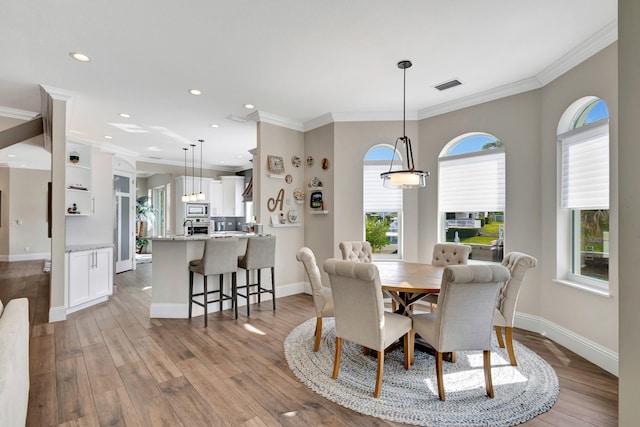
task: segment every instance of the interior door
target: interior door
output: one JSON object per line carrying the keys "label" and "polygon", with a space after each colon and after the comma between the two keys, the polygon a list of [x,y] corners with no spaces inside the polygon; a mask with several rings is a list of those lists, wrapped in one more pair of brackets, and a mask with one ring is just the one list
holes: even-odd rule
{"label": "interior door", "polygon": [[134,198],[132,193],[133,187],[133,176],[127,173],[119,172],[114,174],[114,185],[116,205],[115,238],[116,245],[114,254],[115,258],[115,272],[118,273],[133,269],[134,261],[134,215],[133,211],[134,205]]}

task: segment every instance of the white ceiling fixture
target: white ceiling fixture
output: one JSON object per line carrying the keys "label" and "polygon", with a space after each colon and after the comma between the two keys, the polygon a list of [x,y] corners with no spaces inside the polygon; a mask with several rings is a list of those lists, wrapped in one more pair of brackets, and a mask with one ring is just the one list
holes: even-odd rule
{"label": "white ceiling fixture", "polygon": [[130,118],[131,116],[129,114],[125,113],[120,113],[119,116],[125,118]]}
{"label": "white ceiling fixture", "polygon": [[78,52],[70,52],[69,55],[74,59],[81,62],[87,62],[91,61],[91,58],[88,56],[82,53]]}
{"label": "white ceiling fixture", "polygon": [[197,96],[202,94],[202,92],[200,90],[196,89],[190,89],[189,92],[190,94],[195,95]]}

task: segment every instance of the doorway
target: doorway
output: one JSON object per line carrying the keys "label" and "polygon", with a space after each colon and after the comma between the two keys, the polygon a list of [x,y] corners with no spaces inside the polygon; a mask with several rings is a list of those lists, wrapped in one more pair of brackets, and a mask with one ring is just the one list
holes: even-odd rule
{"label": "doorway", "polygon": [[133,228],[133,197],[132,192],[134,180],[132,174],[125,172],[114,172],[114,179],[115,203],[115,235],[114,241],[116,242],[114,254],[115,260],[115,272],[118,273],[133,269],[133,261],[134,257],[133,244],[134,235]]}

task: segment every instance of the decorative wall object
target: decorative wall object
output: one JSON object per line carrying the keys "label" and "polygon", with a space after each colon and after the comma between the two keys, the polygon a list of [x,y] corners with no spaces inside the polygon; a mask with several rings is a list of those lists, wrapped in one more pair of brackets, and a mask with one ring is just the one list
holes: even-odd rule
{"label": "decorative wall object", "polygon": [[295,188],[293,192],[293,196],[296,201],[296,202],[300,203],[304,201],[305,194],[303,190],[300,188]]}
{"label": "decorative wall object", "polygon": [[312,156],[308,156],[306,160],[307,164],[309,167],[313,166],[314,162],[314,160]]}
{"label": "decorative wall object", "polygon": [[321,162],[321,166],[323,170],[325,170],[329,169],[329,165],[330,165],[328,158],[323,158]]}
{"label": "decorative wall object", "polygon": [[293,180],[292,175],[288,174],[287,176],[286,174],[285,181],[287,184],[291,184]]}
{"label": "decorative wall object", "polygon": [[291,157],[291,162],[294,167],[300,167],[301,165],[301,158],[298,156],[295,155]]}
{"label": "decorative wall object", "polygon": [[314,177],[310,182],[309,186],[313,188],[320,187],[322,187],[322,181],[320,181],[318,177]]}
{"label": "decorative wall object", "polygon": [[268,155],[267,157],[268,167],[269,172],[275,174],[284,174],[285,171],[283,158],[279,156]]}
{"label": "decorative wall object", "polygon": [[278,204],[279,206],[279,210],[283,210],[284,194],[284,189],[280,189],[276,198],[269,198],[267,202],[267,207],[269,211],[269,212],[273,212],[277,210]]}
{"label": "decorative wall object", "polygon": [[295,210],[289,210],[288,214],[288,218],[291,223],[296,223],[298,220],[298,212]]}

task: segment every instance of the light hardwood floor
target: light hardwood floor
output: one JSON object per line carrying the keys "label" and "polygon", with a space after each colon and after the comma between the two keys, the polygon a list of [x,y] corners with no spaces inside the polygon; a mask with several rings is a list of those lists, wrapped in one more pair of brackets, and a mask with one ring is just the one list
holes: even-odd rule
{"label": "light hardwood floor", "polygon": [[[30,356],[31,384],[27,426],[219,426],[391,426],[400,425],[359,414],[328,401],[303,386],[290,372],[283,355],[283,340],[294,327],[314,315],[311,296],[299,295],[278,299],[278,309],[273,313],[270,302],[252,308],[250,319],[242,316],[236,321],[230,311],[210,315],[208,328],[204,329],[201,317],[193,319],[149,319],[151,264],[139,265],[137,270],[116,275],[114,294],[109,301],[71,315],[63,322],[47,323],[49,284],[49,275],[42,273],[43,261],[0,263],[0,300],[25,296],[29,298],[31,327]],[[527,422],[526,426],[617,426],[618,379],[566,349],[535,333],[517,330],[513,337],[535,351],[556,369],[561,388],[559,399],[551,410]]]}

